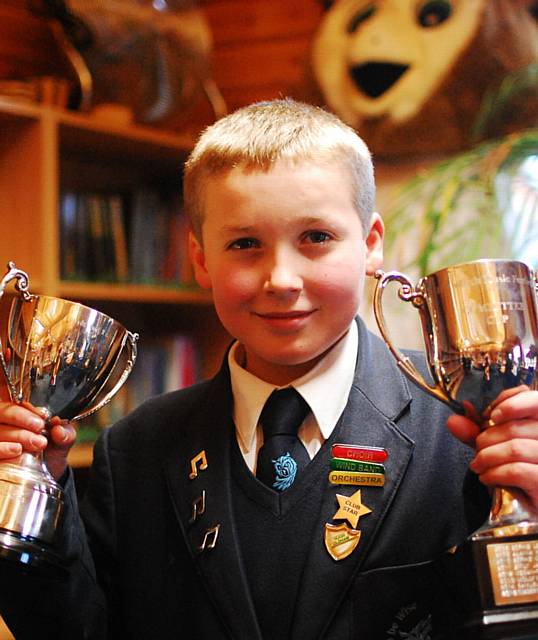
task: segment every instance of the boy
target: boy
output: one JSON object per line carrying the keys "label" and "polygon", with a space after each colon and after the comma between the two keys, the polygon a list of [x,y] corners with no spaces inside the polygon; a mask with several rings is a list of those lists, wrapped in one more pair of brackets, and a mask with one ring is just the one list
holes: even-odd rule
{"label": "boy", "polygon": [[[75,436],[70,425],[54,425],[45,454],[52,473],[63,482],[69,499],[58,542],[69,563],[69,578],[59,583],[5,572],[11,588],[2,590],[2,613],[19,637],[98,638],[206,638],[283,639],[428,637],[455,614],[455,595],[436,573],[435,561],[484,522],[490,500],[468,463],[485,484],[519,485],[538,505],[538,394],[522,388],[499,399],[492,417],[496,424],[481,435],[469,420],[451,415],[448,425],[459,440],[444,430],[449,410],[405,381],[384,344],[355,319],[365,278],[382,265],[383,222],[373,210],[374,184],[370,154],[355,132],[323,110],[286,100],[249,106],[217,122],[202,135],[185,168],[185,205],[192,224],[191,253],[198,284],[213,291],[215,305],[224,326],[236,339],[215,379],[150,401],[103,434],[96,446],[92,476],[82,510],[85,530],[79,517],[66,456]],[[5,459],[27,449],[45,448],[41,419],[23,407],[5,404],[0,407],[0,453]],[[384,484],[356,486],[329,482],[332,446],[339,443],[368,458],[386,454]],[[263,407],[275,388],[291,388],[300,423],[297,439],[290,431],[281,454],[263,455],[273,436],[263,436],[271,417]],[[336,543],[346,537],[345,552]]]}

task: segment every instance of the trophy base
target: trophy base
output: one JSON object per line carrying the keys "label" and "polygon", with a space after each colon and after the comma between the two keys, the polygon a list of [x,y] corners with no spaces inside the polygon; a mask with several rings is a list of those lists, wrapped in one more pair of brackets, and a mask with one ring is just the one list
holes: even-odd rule
{"label": "trophy base", "polygon": [[67,575],[67,570],[61,557],[50,547],[35,540],[23,537],[8,531],[0,529],[0,561],[4,561],[13,565],[23,566],[30,572],[43,576],[60,578]]}
{"label": "trophy base", "polygon": [[465,576],[464,581],[460,581],[459,586],[467,611],[462,622],[455,629],[441,636],[445,640],[538,640],[538,533],[514,535],[493,535],[488,537],[476,532],[457,553],[459,557],[459,566]]}

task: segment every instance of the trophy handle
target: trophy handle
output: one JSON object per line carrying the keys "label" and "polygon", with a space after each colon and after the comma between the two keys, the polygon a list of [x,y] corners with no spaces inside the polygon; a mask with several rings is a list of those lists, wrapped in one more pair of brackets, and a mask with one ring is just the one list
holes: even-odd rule
{"label": "trophy handle", "polygon": [[135,363],[137,356],[137,341],[139,337],[138,333],[134,333],[127,331],[121,351],[127,345],[129,352],[126,365],[120,377],[111,390],[107,392],[105,396],[94,406],[90,407],[78,415],[71,419],[72,422],[81,420],[93,414],[110,402],[113,397],[123,385],[129,376]]}
{"label": "trophy handle", "polygon": [[429,385],[409,358],[403,355],[390,338],[383,312],[383,294],[386,286],[394,280],[402,285],[398,292],[398,296],[405,302],[411,302],[418,310],[428,312],[427,307],[424,303],[424,298],[421,292],[417,291],[407,276],[397,271],[384,272],[378,269],[374,275],[377,281],[374,293],[373,307],[376,320],[383,338],[395,358],[400,369],[418,386],[437,399],[453,407],[454,403],[448,395],[439,384]]}
{"label": "trophy handle", "polygon": [[[13,280],[18,280],[15,284],[15,288],[21,295],[24,301],[31,301],[34,296],[28,291],[29,283],[29,278],[27,273],[17,268],[14,262],[9,261],[7,265],[8,270],[0,282],[0,300],[3,296],[7,285]],[[0,365],[3,371],[4,375],[12,400],[18,402],[23,401],[9,376],[7,365],[5,358],[4,348],[0,335]]]}

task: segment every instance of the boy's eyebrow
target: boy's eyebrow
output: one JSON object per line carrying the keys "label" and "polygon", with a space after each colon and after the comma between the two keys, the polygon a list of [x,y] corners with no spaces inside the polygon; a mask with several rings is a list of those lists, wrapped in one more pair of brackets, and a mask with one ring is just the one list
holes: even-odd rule
{"label": "boy's eyebrow", "polygon": [[224,234],[249,234],[255,232],[255,227],[251,225],[224,225],[221,230]]}
{"label": "boy's eyebrow", "polygon": [[[221,230],[224,234],[254,234],[258,229],[256,225],[224,225]],[[312,215],[308,215],[301,218],[296,219],[295,222],[298,225],[320,225],[318,224],[326,225],[331,221],[327,219],[327,216],[319,215],[320,216]]]}

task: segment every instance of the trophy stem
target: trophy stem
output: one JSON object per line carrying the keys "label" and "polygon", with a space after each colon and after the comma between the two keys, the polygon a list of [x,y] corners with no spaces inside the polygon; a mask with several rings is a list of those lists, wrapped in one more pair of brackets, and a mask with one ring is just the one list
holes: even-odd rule
{"label": "trophy stem", "polygon": [[22,563],[39,571],[58,573],[62,572],[62,562],[53,549],[56,528],[63,508],[63,491],[48,470],[44,462],[42,453],[33,453],[25,452],[17,460],[0,464],[0,557],[15,563]]}
{"label": "trophy stem", "polygon": [[495,487],[493,492],[492,505],[488,519],[473,535],[474,539],[523,535],[538,533],[538,513],[523,492],[515,488]]}

